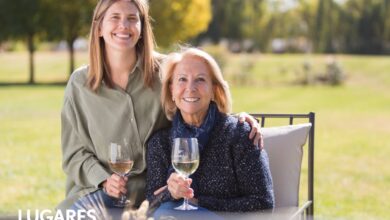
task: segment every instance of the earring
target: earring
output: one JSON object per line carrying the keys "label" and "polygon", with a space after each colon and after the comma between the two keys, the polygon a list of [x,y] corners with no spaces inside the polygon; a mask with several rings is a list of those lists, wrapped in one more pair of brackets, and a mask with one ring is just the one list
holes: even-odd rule
{"label": "earring", "polygon": [[172,96],[172,101],[175,102],[174,96],[173,98]]}

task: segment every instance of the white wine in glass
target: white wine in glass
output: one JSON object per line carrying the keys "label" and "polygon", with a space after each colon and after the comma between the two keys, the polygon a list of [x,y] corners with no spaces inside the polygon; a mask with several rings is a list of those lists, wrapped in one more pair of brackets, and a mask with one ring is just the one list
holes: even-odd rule
{"label": "white wine in glass", "polygon": [[[198,142],[196,138],[175,138],[172,148],[172,152],[171,157],[172,165],[175,171],[186,178],[190,175],[194,173],[197,169],[199,165],[199,155]],[[196,210],[197,207],[189,204],[187,198],[184,198],[184,203],[180,206],[174,209],[181,210]]]}
{"label": "white wine in glass", "polygon": [[172,161],[175,171],[182,175],[187,177],[195,172],[199,165],[199,160],[192,160],[190,161],[182,161],[178,162],[176,161]]}
{"label": "white wine in glass", "polygon": [[132,168],[133,164],[133,161],[129,160],[130,161],[115,162],[109,161],[109,165],[111,170],[115,173],[121,176],[124,176],[128,174]]}
{"label": "white wine in glass", "polygon": [[[109,149],[110,147],[109,151],[110,157],[108,163],[112,171],[122,177],[124,177],[129,174],[133,166],[133,160],[131,160],[130,149],[129,147],[122,147],[122,146],[115,143],[111,143]],[[127,201],[126,195],[121,194],[121,197],[114,205],[118,207],[124,207],[129,204],[131,203],[128,199]]]}

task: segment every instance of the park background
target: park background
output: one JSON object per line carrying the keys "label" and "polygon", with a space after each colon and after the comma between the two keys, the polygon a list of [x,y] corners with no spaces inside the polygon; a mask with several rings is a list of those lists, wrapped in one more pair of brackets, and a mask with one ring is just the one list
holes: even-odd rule
{"label": "park background", "polygon": [[[316,113],[315,164],[315,218],[320,219],[388,219],[390,207],[390,159],[390,81],[390,0],[150,0],[151,14],[159,52],[175,51],[177,44],[190,44],[204,48],[217,59],[232,90],[234,111],[273,113]],[[68,0],[64,1],[46,0],[0,0],[0,216],[16,216],[18,209],[53,209],[64,198],[65,178],[61,168],[60,131],[60,113],[66,81],[73,69],[88,62],[86,43],[95,0]]]}

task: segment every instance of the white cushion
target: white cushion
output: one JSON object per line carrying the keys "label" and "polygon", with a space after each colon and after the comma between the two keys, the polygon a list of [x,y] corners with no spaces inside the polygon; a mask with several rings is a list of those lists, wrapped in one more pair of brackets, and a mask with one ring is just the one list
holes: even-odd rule
{"label": "white cushion", "polygon": [[264,146],[269,158],[270,168],[273,181],[275,200],[275,207],[298,206],[299,198],[299,185],[303,152],[303,146],[306,142],[309,131],[311,127],[311,123],[305,123],[303,124],[299,124],[286,126],[262,128],[261,132],[264,138]]}

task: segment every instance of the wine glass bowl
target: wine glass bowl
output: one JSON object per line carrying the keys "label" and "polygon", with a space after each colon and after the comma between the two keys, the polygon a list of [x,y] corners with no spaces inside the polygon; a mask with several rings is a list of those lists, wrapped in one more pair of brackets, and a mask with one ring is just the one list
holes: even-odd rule
{"label": "wine glass bowl", "polygon": [[[133,160],[131,160],[130,148],[126,146],[124,147],[120,145],[115,143],[111,143],[109,147],[109,159],[108,163],[111,170],[118,175],[124,178],[125,177],[129,174],[133,166]],[[129,202],[131,201],[127,200],[126,195],[121,194],[121,197],[114,205],[118,207],[124,207],[131,203]]]}
{"label": "wine glass bowl", "polygon": [[[188,178],[188,176],[194,173],[197,169],[199,165],[199,155],[198,142],[196,138],[175,138],[173,142],[171,158],[172,165],[176,172],[180,175],[184,176],[184,178]],[[184,202],[181,206],[174,208],[177,210],[196,210],[197,207],[189,204],[187,198],[184,198]]]}

